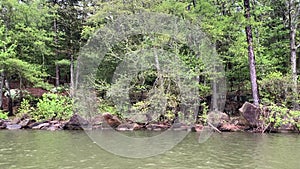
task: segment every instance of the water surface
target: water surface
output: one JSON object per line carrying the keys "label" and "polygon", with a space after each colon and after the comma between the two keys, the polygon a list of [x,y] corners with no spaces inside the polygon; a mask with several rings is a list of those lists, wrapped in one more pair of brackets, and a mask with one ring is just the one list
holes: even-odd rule
{"label": "water surface", "polygon": [[[237,168],[250,169],[299,169],[300,163],[300,135],[296,134],[263,134],[235,133],[224,133],[222,134],[214,133],[206,142],[199,144],[197,139],[198,137],[197,133],[191,133],[179,144],[174,148],[161,155],[143,159],[133,159],[121,157],[107,152],[94,143],[83,131],[57,131],[53,132],[47,131],[34,131],[26,130],[14,131],[0,130],[0,169],[18,168],[17,169],[39,168],[80,169],[134,169],[138,168],[145,169],[191,169],[195,168],[212,169],[233,169]],[[138,132],[137,136],[149,136],[149,133]]]}

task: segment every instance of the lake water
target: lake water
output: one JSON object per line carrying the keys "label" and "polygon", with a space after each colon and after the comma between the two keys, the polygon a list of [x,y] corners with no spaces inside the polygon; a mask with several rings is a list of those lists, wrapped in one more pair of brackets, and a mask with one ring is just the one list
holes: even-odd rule
{"label": "lake water", "polygon": [[[260,134],[238,133],[223,133],[221,134],[215,133],[205,142],[200,144],[197,139],[198,137],[197,133],[191,133],[180,143],[172,149],[163,154],[152,157],[139,159],[125,158],[109,153],[102,149],[89,138],[85,132],[81,131],[57,131],[53,132],[47,131],[36,131],[24,130],[14,131],[0,130],[0,169],[7,169],[14,168],[19,169],[40,168],[51,169],[51,168],[68,169],[135,169],[139,168],[144,169],[205,169],[235,169],[239,168],[248,169],[300,169],[300,135],[296,134]],[[138,134],[143,136],[143,131]]]}

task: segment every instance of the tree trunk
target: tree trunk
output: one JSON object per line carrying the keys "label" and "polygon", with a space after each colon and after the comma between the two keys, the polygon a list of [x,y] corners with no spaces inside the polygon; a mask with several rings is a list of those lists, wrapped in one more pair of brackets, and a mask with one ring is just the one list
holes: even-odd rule
{"label": "tree trunk", "polygon": [[11,94],[9,83],[8,79],[5,79],[5,86],[8,92],[8,96],[7,94],[8,100],[8,113],[9,111],[8,116],[13,116],[14,115],[13,112],[13,100]]}
{"label": "tree trunk", "polygon": [[287,5],[288,9],[288,14],[290,34],[290,54],[292,78],[293,85],[292,88],[294,97],[293,100],[294,100],[293,105],[294,109],[299,109],[299,104],[297,104],[296,100],[298,99],[297,80],[298,79],[297,72],[297,50],[298,46],[296,44],[296,32],[297,26],[300,7],[297,7],[294,1],[293,0],[289,0]]}
{"label": "tree trunk", "polygon": [[69,51],[70,59],[70,97],[73,97],[74,95],[74,87],[75,89],[74,80],[74,58],[72,53],[70,52]]}
{"label": "tree trunk", "polygon": [[4,74],[5,73],[1,72],[0,77],[0,110],[3,110],[3,94],[4,80]]}
{"label": "tree trunk", "polygon": [[[259,100],[257,82],[256,70],[255,61],[255,57],[254,53],[253,44],[252,29],[250,24],[248,25],[247,25],[245,29],[246,33],[247,40],[248,46],[248,55],[250,72],[250,76],[252,93],[253,101],[254,105],[258,106],[259,104]],[[249,0],[244,0],[245,16],[248,21],[250,21],[250,5]]]}
{"label": "tree trunk", "polygon": [[55,84],[57,88],[60,84],[60,78],[58,77],[60,77],[59,73],[60,75],[59,70],[59,66],[60,65],[56,64],[56,72],[55,70],[56,74],[56,79],[55,77],[56,81]]}
{"label": "tree trunk", "polygon": [[80,71],[79,73],[80,69],[80,61],[77,60],[76,69],[76,73],[75,77],[76,75],[75,80],[74,90],[77,90],[78,89],[79,77]]}
{"label": "tree trunk", "polygon": [[292,91],[293,89],[294,98],[293,107],[298,110],[299,106],[296,102],[297,97],[298,93],[297,86],[297,78],[298,80],[297,72],[296,53],[296,45],[295,40],[296,34],[296,30],[291,27],[290,30],[290,49],[291,61],[292,77],[293,84]]}
{"label": "tree trunk", "polygon": [[[58,54],[59,56],[58,49],[58,31],[57,24],[57,20],[58,19],[54,18],[53,25],[53,29],[55,33],[54,41],[55,47],[55,57],[57,61],[58,59]],[[55,85],[58,86],[59,86],[60,82],[58,81],[60,81],[59,70],[59,66],[57,63],[55,66],[56,79],[55,77]],[[54,6],[56,3],[56,1],[54,1],[53,4]]]}

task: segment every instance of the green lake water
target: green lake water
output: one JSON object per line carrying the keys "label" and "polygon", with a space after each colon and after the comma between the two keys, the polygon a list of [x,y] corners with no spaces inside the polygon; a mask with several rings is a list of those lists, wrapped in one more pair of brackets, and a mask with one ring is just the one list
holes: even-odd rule
{"label": "green lake water", "polygon": [[[36,131],[24,130],[12,131],[2,130],[0,133],[0,169],[11,169],[9,168],[24,169],[34,168],[41,169],[103,169],[192,169],[196,168],[203,169],[281,169],[300,169],[300,135],[296,134],[260,134],[238,133],[221,133],[223,134],[214,133],[205,143],[198,143],[198,137],[197,133],[191,133],[180,143],[172,149],[163,154],[149,158],[135,159],[127,158],[118,156],[105,151],[91,140],[84,131],[57,131],[53,132],[47,131]],[[143,135],[143,132],[139,131],[139,135]]]}

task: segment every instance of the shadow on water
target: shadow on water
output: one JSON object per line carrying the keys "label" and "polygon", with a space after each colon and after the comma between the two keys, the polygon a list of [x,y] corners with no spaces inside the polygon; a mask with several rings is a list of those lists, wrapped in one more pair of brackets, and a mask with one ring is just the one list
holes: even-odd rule
{"label": "shadow on water", "polygon": [[[59,168],[63,169],[72,168],[81,169],[86,168],[97,169],[102,168],[121,169],[133,169],[137,168],[158,169],[162,168],[183,169],[197,168],[218,169],[222,168],[227,169],[239,168],[258,169],[299,169],[300,145],[300,135],[294,134],[267,134],[267,135],[243,133],[227,133],[219,134],[215,133],[204,143],[198,143],[198,133],[191,133],[180,143],[172,149],[161,155],[142,159],[133,159],[117,156],[107,152],[102,149],[89,138],[85,132],[81,131],[58,131],[54,132],[42,131],[31,131],[27,130],[13,131],[2,130],[0,133],[0,168],[16,168],[20,169],[31,168]],[[136,133],[127,133],[127,135],[142,136],[151,136],[151,133],[143,132],[140,131]]]}

